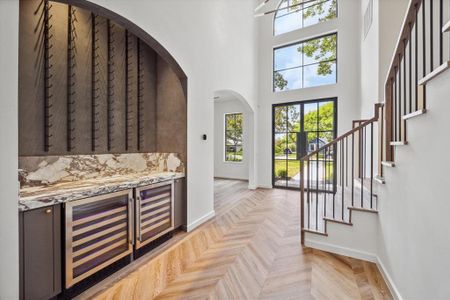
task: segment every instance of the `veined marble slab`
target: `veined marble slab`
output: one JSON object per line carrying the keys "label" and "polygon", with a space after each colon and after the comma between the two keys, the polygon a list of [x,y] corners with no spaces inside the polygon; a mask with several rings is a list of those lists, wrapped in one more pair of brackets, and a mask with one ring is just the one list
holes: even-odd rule
{"label": "veined marble slab", "polygon": [[24,211],[53,205],[66,202],[114,192],[143,186],[184,177],[184,172],[161,172],[159,173],[137,173],[122,175],[117,175],[108,177],[73,181],[69,182],[62,182],[50,185],[33,186],[25,187],[20,190],[19,201],[19,211]]}
{"label": "veined marble slab", "polygon": [[123,154],[83,155],[63,156],[23,157],[19,157],[19,180],[22,187],[49,185],[66,182],[70,182],[91,179],[113,177],[119,175],[123,175],[145,173],[177,172],[185,173],[185,166],[176,153],[125,153]]}

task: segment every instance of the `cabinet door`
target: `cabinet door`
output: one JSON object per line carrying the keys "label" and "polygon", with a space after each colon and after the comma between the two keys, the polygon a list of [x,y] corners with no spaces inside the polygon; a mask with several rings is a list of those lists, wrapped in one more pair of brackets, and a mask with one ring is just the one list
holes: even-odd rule
{"label": "cabinet door", "polygon": [[181,226],[186,226],[186,212],[187,214],[186,205],[186,198],[185,181],[183,178],[179,178],[174,181],[174,223],[175,223],[174,227],[177,228]]}
{"label": "cabinet door", "polygon": [[47,299],[53,297],[61,292],[61,205],[43,208],[24,212],[21,217],[22,251],[22,282],[23,286],[22,294],[24,299]]}
{"label": "cabinet door", "polygon": [[70,202],[66,203],[65,212],[65,224],[66,236],[65,241],[66,281],[65,286],[68,288],[104,268],[124,257],[132,253],[133,233],[133,216],[132,209],[133,205],[132,190],[128,190]]}
{"label": "cabinet door", "polygon": [[146,186],[136,189],[136,247],[137,249],[147,244],[174,229],[173,208],[173,182],[171,181]]}

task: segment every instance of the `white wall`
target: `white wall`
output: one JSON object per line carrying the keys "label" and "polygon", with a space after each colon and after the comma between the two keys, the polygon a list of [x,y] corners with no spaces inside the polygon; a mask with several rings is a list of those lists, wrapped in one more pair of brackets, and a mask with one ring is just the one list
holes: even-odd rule
{"label": "white wall", "polygon": [[18,29],[19,1],[0,1],[0,39],[4,42],[0,43],[0,89],[1,93],[0,106],[0,139],[2,143],[0,154],[0,198],[2,202],[0,214],[0,299],[18,299],[19,291],[18,235],[18,203],[17,199],[18,191],[17,171],[18,167],[18,73]]}
{"label": "white wall", "polygon": [[[369,31],[365,37],[363,27],[362,28],[360,37],[361,39],[361,62],[360,66],[361,70],[361,77],[360,81],[361,87],[361,119],[368,119],[374,116],[373,104],[380,102],[383,99],[379,98],[384,94],[379,94],[379,87],[381,86],[379,83],[379,34],[379,0],[373,0],[373,19]],[[362,20],[363,20],[366,9],[370,0],[361,0],[361,12],[360,12]]]}
{"label": "white wall", "polygon": [[395,153],[396,161],[396,167],[385,171],[386,186],[380,190],[380,222],[378,248],[379,256],[396,285],[403,299],[450,299],[450,287],[448,283],[450,278],[450,232],[450,220],[449,216],[450,208],[449,194],[450,178],[448,168],[450,164],[450,138],[444,133],[449,125],[450,100],[448,95],[450,80],[450,72],[448,71],[427,85],[427,105],[429,110],[426,115],[408,121],[408,146],[398,147]]}
{"label": "white wall", "polygon": [[[249,138],[249,113],[239,99],[232,98],[223,100],[219,98],[218,100],[214,101],[214,177],[235,179],[248,180],[249,176],[249,157],[251,153],[248,152]],[[235,162],[225,161],[225,113],[242,113],[244,122],[243,125],[243,160],[240,162]]]}
{"label": "white wall", "polygon": [[[257,132],[258,148],[256,161],[258,162],[258,185],[262,187],[271,187],[272,161],[272,126],[271,122],[272,104],[330,97],[338,97],[338,134],[343,133],[350,129],[352,119],[359,119],[360,111],[360,87],[359,83],[360,73],[359,63],[360,59],[360,1],[350,0],[338,0],[338,18],[302,29],[276,36],[272,36],[273,28],[273,14],[258,19],[259,37],[259,53],[258,64],[259,68],[258,79],[258,97],[259,101],[258,108]],[[276,93],[272,92],[273,48],[294,42],[303,40],[326,33],[338,31],[337,75],[339,80],[337,84]],[[280,1],[270,1],[271,5],[266,6],[264,10],[275,9]]]}
{"label": "white wall", "polygon": [[[384,87],[387,73],[391,64],[392,59],[404,17],[405,16],[409,0],[373,0],[373,21],[366,38],[361,30],[361,78],[360,82],[361,86],[361,118],[366,119],[374,116],[373,104],[384,101]],[[362,19],[368,4],[370,0],[361,0],[361,17]]]}
{"label": "white wall", "polygon": [[[170,0],[155,0],[151,1],[133,0],[91,0],[94,2],[116,12],[135,23],[146,31],[167,49],[179,63],[188,76],[188,184],[188,228],[192,228],[213,215],[213,178],[214,174],[213,135],[213,96],[215,90],[234,90],[243,96],[252,108],[256,106],[255,76],[256,70],[256,29],[253,14],[254,0],[192,0],[188,1]],[[211,137],[206,141],[201,140],[202,133]]]}

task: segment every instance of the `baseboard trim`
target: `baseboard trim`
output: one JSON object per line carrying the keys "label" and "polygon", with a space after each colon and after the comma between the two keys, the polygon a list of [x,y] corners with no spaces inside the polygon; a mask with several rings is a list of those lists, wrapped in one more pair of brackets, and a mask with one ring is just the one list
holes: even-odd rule
{"label": "baseboard trim", "polygon": [[249,181],[248,178],[233,177],[221,176],[214,176],[214,179],[218,179],[231,180],[246,181]]}
{"label": "baseboard trim", "polygon": [[403,300],[400,293],[399,292],[391,277],[387,271],[384,265],[379,257],[377,255],[376,259],[376,263],[381,274],[382,274],[383,278],[387,285],[393,298],[397,300]]}
{"label": "baseboard trim", "polygon": [[382,276],[388,287],[391,294],[395,300],[403,300],[395,284],[381,260],[377,255],[366,252],[338,246],[327,243],[325,243],[306,239],[305,240],[305,246],[316,249],[337,254],[372,262],[376,264]]}
{"label": "baseboard trim", "polygon": [[270,189],[274,188],[273,187],[272,185],[268,185],[261,184],[257,185],[257,188]]}
{"label": "baseboard trim", "polygon": [[377,261],[377,255],[366,252],[343,247],[321,242],[305,239],[305,246],[312,248],[345,256],[376,263]]}
{"label": "baseboard trim", "polygon": [[190,232],[196,228],[201,225],[215,216],[215,211],[213,210],[196,220],[187,225],[186,230],[188,232]]}

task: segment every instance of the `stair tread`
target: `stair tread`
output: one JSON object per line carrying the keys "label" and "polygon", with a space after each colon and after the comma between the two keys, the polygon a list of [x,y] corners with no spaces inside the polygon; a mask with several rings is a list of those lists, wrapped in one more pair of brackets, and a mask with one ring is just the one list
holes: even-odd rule
{"label": "stair tread", "polygon": [[328,236],[328,233],[324,232],[311,229],[310,229],[305,228],[301,230],[304,232],[308,232],[309,233],[316,234],[324,236]]}
{"label": "stair tread", "polygon": [[395,162],[391,161],[383,161],[380,163],[384,166],[391,167],[395,167]]}
{"label": "stair tread", "polygon": [[394,141],[390,142],[390,145],[393,146],[403,146],[408,144],[408,142],[406,141]]}
{"label": "stair tread", "polygon": [[416,111],[415,111],[403,116],[402,115],[403,120],[407,120],[424,114],[428,111],[425,109],[421,109]]}
{"label": "stair tread", "polygon": [[449,21],[442,27],[442,31],[443,33],[446,32],[450,32],[450,21]]}
{"label": "stair tread", "polygon": [[450,61],[446,61],[441,65],[436,68],[431,72],[419,81],[419,85],[425,85],[434,78],[441,74],[442,73],[446,70],[450,68]]}
{"label": "stair tread", "polygon": [[373,213],[378,213],[378,210],[374,209],[366,208],[351,206],[349,206],[348,209],[350,210],[354,210]]}
{"label": "stair tread", "polygon": [[378,175],[374,177],[374,180],[381,184],[385,184],[385,179],[382,177]]}
{"label": "stair tread", "polygon": [[337,219],[335,219],[328,217],[326,217],[322,218],[326,221],[328,221],[341,224],[346,225],[353,226],[353,223]]}

